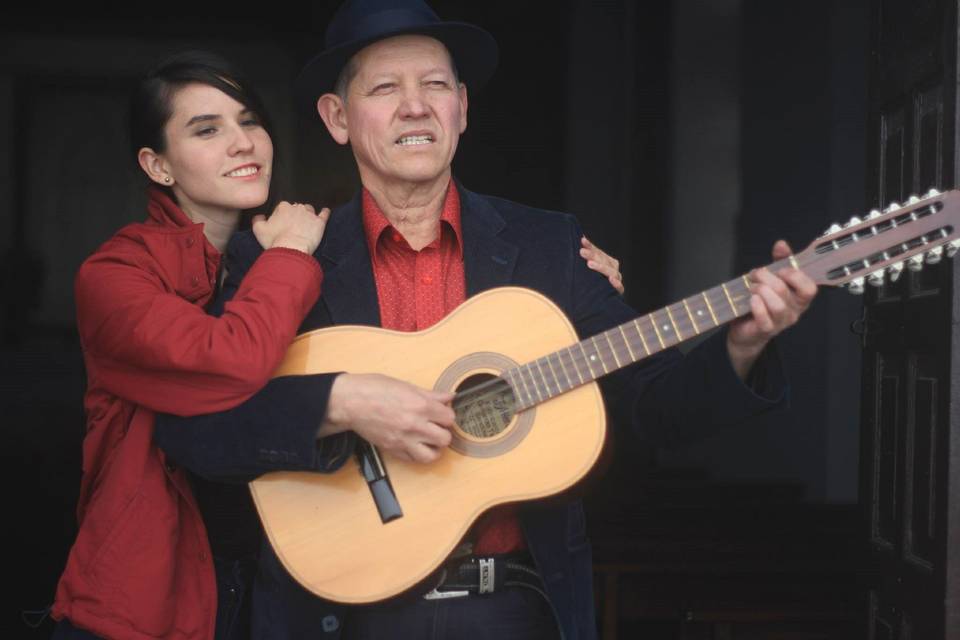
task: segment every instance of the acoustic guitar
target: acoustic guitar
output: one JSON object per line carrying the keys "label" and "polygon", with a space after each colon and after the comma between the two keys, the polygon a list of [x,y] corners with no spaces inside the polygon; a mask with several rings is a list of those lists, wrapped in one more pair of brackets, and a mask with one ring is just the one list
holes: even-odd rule
{"label": "acoustic guitar", "polygon": [[[480,514],[499,504],[537,499],[563,491],[587,474],[599,456],[605,437],[605,414],[596,379],[749,313],[750,281],[742,276],[581,341],[565,316],[552,302],[535,292],[520,288],[494,289],[475,296],[429,330],[411,334],[361,326],[339,326],[305,333],[294,340],[276,376],[335,371],[385,374],[426,388],[455,391],[456,426],[451,446],[432,464],[410,463],[380,452],[361,439],[354,464],[349,462],[335,473],[279,472],[267,474],[251,483],[252,493],[269,540],[287,571],[304,587],[322,598],[345,603],[368,603],[392,597],[420,583],[442,564]],[[879,286],[898,277],[905,267],[914,271],[960,248],[959,192],[931,193],[831,228],[802,252],[768,266],[774,271],[791,264],[822,285],[843,285],[860,294],[867,283]]]}

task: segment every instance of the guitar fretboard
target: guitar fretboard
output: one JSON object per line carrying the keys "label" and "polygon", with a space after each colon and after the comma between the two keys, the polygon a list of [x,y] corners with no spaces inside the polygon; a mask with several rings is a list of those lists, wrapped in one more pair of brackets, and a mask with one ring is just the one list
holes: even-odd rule
{"label": "guitar fretboard", "polygon": [[[750,312],[750,280],[744,275],[723,284],[672,304],[530,362],[504,371],[501,377],[510,384],[517,402],[517,410],[526,409],[691,338],[729,322]],[[779,261],[768,268],[775,269],[786,265],[788,261]]]}

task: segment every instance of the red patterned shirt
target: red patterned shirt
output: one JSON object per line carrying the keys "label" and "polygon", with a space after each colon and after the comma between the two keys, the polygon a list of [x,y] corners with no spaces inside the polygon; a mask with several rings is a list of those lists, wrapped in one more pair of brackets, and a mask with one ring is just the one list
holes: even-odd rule
{"label": "red patterned shirt", "polygon": [[[388,221],[370,193],[365,188],[362,193],[363,222],[377,291],[382,327],[402,331],[419,331],[428,328],[443,318],[466,299],[459,193],[451,180],[441,212],[439,237],[419,251],[413,250],[404,238]],[[502,554],[526,548],[514,506],[494,509],[479,520],[475,528],[474,552],[479,555]]]}

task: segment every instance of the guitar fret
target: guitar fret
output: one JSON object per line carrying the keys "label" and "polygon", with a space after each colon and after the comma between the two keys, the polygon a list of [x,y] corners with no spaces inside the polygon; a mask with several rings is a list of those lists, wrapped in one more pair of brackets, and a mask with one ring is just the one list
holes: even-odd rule
{"label": "guitar fret", "polygon": [[741,277],[745,287],[748,294],[751,292],[751,284],[749,280],[748,279],[746,274],[745,274],[741,276]]}
{"label": "guitar fret", "polygon": [[639,336],[641,340],[642,345],[647,355],[649,356],[651,352],[648,346],[644,335],[639,323],[640,318],[633,319],[633,321]]}
{"label": "guitar fret", "polygon": [[519,394],[522,398],[524,392],[526,392],[527,398],[525,402],[527,406],[532,406],[532,398],[529,393],[529,390],[526,389],[526,386],[523,382],[522,378],[516,368],[510,370],[511,375],[514,380],[519,380],[519,385],[516,381],[514,384],[517,389]]}
{"label": "guitar fret", "polygon": [[540,374],[541,380],[543,381],[546,393],[548,398],[553,395],[550,391],[549,382],[542,368],[540,363],[540,359],[533,361],[536,366],[537,370]]}
{"label": "guitar fret", "polygon": [[543,401],[543,398],[540,392],[539,386],[536,383],[536,379],[533,374],[532,370],[528,364],[523,367],[527,372],[530,378],[531,385],[536,393],[538,403]]}
{"label": "guitar fret", "polygon": [[734,316],[737,316],[737,310],[731,297],[728,291],[725,283],[720,285],[733,312]]}
{"label": "guitar fret", "polygon": [[556,352],[557,359],[560,367],[567,381],[568,388],[572,388],[576,386],[574,382],[571,379],[567,370],[566,366],[564,365],[562,355],[564,350]]}
{"label": "guitar fret", "polygon": [[678,340],[683,340],[682,335],[677,326],[668,305],[667,307],[665,307],[667,315],[672,325]]}
{"label": "guitar fret", "polygon": [[598,346],[596,342],[596,336],[594,336],[590,339],[593,344],[594,349],[597,355],[603,369],[605,375],[608,371],[606,364]]}
{"label": "guitar fret", "polygon": [[692,327],[694,330],[695,334],[699,335],[700,331],[692,314],[689,306],[685,297],[682,301],[685,310],[691,322]]}
{"label": "guitar fret", "polygon": [[616,364],[618,369],[624,366],[620,362],[613,344],[610,338],[609,331],[603,333],[604,337],[605,335],[606,340],[610,347]]}
{"label": "guitar fret", "polygon": [[629,341],[625,333],[622,324],[618,328],[625,343],[632,362],[636,362],[638,359],[634,353],[631,346]]}
{"label": "guitar fret", "polygon": [[715,326],[720,326],[718,321],[708,297],[707,296],[705,291],[700,294],[702,295]]}
{"label": "guitar fret", "polygon": [[558,389],[558,393],[564,392],[560,385],[560,381],[552,364],[550,360],[550,353],[544,359],[546,362],[554,379],[555,385]]}
{"label": "guitar fret", "polygon": [[587,354],[584,348],[584,344],[581,340],[578,344],[583,355],[586,364],[588,368],[591,380],[597,377],[590,363],[590,358]]}
{"label": "guitar fret", "polygon": [[520,385],[522,389],[526,394],[527,400],[526,399],[527,406],[534,406],[536,402],[526,382],[523,378],[522,373],[519,367],[513,369],[514,377],[520,381]]}
{"label": "guitar fret", "polygon": [[578,376],[579,382],[581,385],[585,382],[580,371],[578,364],[577,364],[573,354],[572,347],[562,350],[561,354],[566,353],[570,361],[571,366]]}
{"label": "guitar fret", "polygon": [[652,313],[647,316],[649,319],[650,323],[654,330],[662,349],[667,348],[657,326],[655,321],[654,314]]}

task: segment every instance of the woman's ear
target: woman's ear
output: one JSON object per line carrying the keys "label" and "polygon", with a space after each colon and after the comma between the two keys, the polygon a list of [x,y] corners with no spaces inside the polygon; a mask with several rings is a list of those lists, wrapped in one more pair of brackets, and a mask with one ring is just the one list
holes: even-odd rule
{"label": "woman's ear", "polygon": [[171,186],[175,183],[175,179],[170,173],[167,164],[161,155],[157,153],[151,148],[145,147],[139,150],[137,158],[139,164],[146,175],[155,183],[165,186]]}

